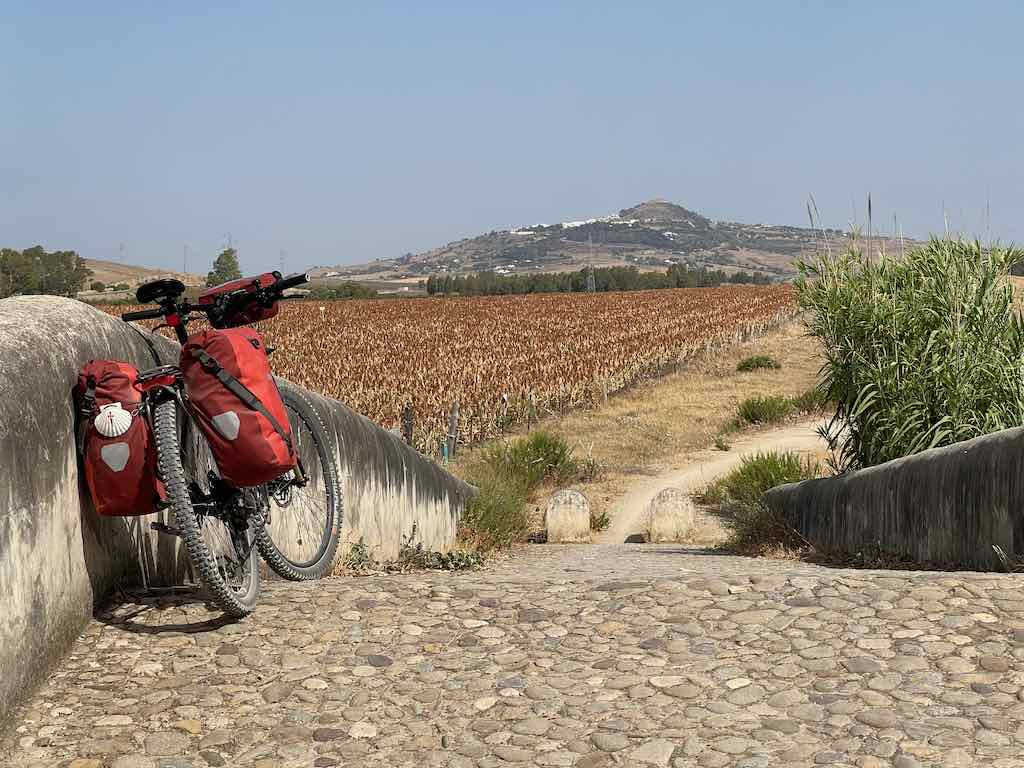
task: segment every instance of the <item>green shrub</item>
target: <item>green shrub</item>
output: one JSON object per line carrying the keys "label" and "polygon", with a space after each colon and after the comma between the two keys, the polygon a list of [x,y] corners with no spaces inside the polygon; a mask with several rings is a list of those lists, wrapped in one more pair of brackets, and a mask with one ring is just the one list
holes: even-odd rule
{"label": "green shrub", "polygon": [[548,480],[557,484],[566,484],[593,479],[600,474],[600,465],[591,457],[577,459],[572,448],[562,438],[545,431],[538,431],[525,438],[493,446],[484,454],[484,464],[501,473],[517,478],[529,493]]}
{"label": "green shrub", "polygon": [[821,465],[794,452],[768,452],[744,457],[738,467],[709,485],[694,498],[699,503],[719,507],[725,526],[730,532],[727,547],[745,552],[762,551],[767,548],[780,547],[789,550],[801,548],[805,542],[760,500],[764,492],[778,485],[818,477],[821,473]]}
{"label": "green shrub", "polygon": [[408,545],[401,548],[397,561],[389,570],[401,572],[411,570],[425,569],[455,571],[460,570],[474,570],[483,565],[483,556],[480,552],[457,549],[450,552],[444,553],[429,550],[423,547],[422,542],[415,545]]}
{"label": "green shrub", "polygon": [[531,493],[546,481],[562,485],[593,479],[599,475],[601,468],[593,458],[577,459],[566,441],[541,429],[522,439],[495,445],[486,450],[480,460],[469,467],[465,478],[480,489],[480,494],[469,503],[461,521],[461,537],[484,549],[502,548],[525,538],[528,531],[528,503]]}
{"label": "green shrub", "polygon": [[751,396],[740,403],[737,409],[737,418],[741,424],[770,424],[780,422],[792,413],[793,409],[792,401],[786,397],[778,395],[770,395],[766,396]]}
{"label": "green shrub", "polygon": [[825,356],[821,386],[828,400],[836,404],[836,416],[825,434],[837,455],[835,462],[839,470],[875,464],[1024,423],[1024,325],[1006,277],[1012,265],[1024,259],[1024,252],[1011,248],[982,248],[978,242],[932,239],[926,246],[912,250],[902,258],[869,259],[855,248],[840,256],[825,255],[813,264],[799,264],[798,298],[811,334],[821,340]]}
{"label": "green shrub", "polygon": [[521,480],[484,465],[475,471],[469,479],[479,489],[479,493],[467,505],[460,523],[460,537],[483,551],[507,547],[524,538],[528,530],[527,488]]}
{"label": "green shrub", "polygon": [[724,437],[734,433],[742,429],[745,425],[738,416],[734,416],[722,424],[719,433],[719,437]]}
{"label": "green shrub", "polygon": [[496,469],[522,481],[528,491],[532,491],[546,480],[562,482],[575,478],[579,473],[579,465],[575,459],[571,448],[564,440],[544,431],[536,431],[528,437],[492,447],[485,455],[485,462]]}
{"label": "green shrub", "polygon": [[826,393],[817,387],[813,387],[798,395],[794,396],[791,400],[793,407],[796,412],[809,414],[814,413],[819,413],[825,411],[829,405],[828,397]]}
{"label": "green shrub", "polygon": [[700,503],[727,504],[752,504],[758,501],[765,491],[779,485],[819,476],[821,468],[817,462],[803,458],[799,453],[771,451],[743,457],[738,467],[709,485],[699,497]]}
{"label": "green shrub", "polygon": [[762,369],[780,369],[781,365],[777,360],[770,356],[764,355],[749,356],[741,360],[737,365],[736,370],[740,372],[749,372]]}
{"label": "green shrub", "polygon": [[788,556],[805,553],[809,548],[808,542],[793,528],[786,524],[782,516],[762,502],[749,505],[734,505],[729,508],[723,522],[729,533],[724,548],[740,554],[757,555],[782,553]]}
{"label": "green shrub", "polygon": [[718,506],[724,503],[726,499],[722,478],[719,478],[693,494],[693,500],[698,504],[709,506]]}

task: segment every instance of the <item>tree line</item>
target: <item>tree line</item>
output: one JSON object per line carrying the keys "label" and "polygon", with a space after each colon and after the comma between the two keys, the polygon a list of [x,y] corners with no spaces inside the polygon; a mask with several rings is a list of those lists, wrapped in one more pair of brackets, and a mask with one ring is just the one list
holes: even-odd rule
{"label": "tree line", "polygon": [[316,284],[307,292],[307,297],[311,299],[324,300],[359,299],[368,299],[379,298],[376,291],[361,284],[353,281],[343,281],[336,284]]}
{"label": "tree line", "polygon": [[[431,275],[426,282],[427,293],[431,295],[497,295],[543,293],[585,292],[588,288],[587,270],[583,269],[575,272],[501,275],[491,271],[465,275]],[[725,284],[766,284],[772,282],[768,277],[743,271],[728,274],[721,270],[708,270],[705,266],[694,267],[684,264],[673,264],[664,272],[641,272],[635,266],[594,268],[595,290],[599,292],[675,288],[713,287]]]}
{"label": "tree line", "polygon": [[9,248],[0,248],[0,298],[20,294],[46,294],[72,297],[83,288],[92,271],[87,268],[84,260],[74,251],[47,251],[39,245],[21,251]]}

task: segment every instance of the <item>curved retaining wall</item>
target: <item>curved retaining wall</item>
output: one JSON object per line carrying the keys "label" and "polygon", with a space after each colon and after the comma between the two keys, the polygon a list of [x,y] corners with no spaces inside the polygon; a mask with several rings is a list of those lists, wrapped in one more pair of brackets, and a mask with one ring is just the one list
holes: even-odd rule
{"label": "curved retaining wall", "polygon": [[[102,518],[95,513],[79,473],[73,433],[74,417],[72,391],[80,366],[89,359],[127,359],[141,369],[178,361],[178,346],[164,337],[142,332],[81,302],[53,297],[17,297],[0,301],[0,634],[0,722],[21,692],[36,682],[61,657],[91,615],[94,605],[117,585],[159,585],[179,583],[186,566],[175,539],[152,532],[148,525],[158,517]],[[344,541],[363,540],[375,557],[394,558],[403,540],[413,534],[428,548],[445,552],[453,544],[458,517],[472,489],[341,403],[303,390],[335,437],[344,493]],[[282,388],[295,386],[282,380]]]}
{"label": "curved retaining wall", "polygon": [[997,544],[1012,561],[1024,554],[1024,428],[1014,428],[839,476],[779,486],[765,493],[765,501],[816,546],[833,552],[854,553],[865,551],[896,555],[917,562],[967,567],[984,570],[1001,569],[1001,564],[992,547]]}

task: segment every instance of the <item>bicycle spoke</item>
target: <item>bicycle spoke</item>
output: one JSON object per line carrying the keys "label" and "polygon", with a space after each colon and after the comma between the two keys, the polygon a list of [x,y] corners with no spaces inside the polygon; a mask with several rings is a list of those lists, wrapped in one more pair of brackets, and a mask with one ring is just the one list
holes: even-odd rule
{"label": "bicycle spoke", "polygon": [[[264,524],[258,532],[257,545],[263,557],[275,572],[287,579],[298,580],[320,577],[327,573],[337,552],[342,498],[334,464],[334,449],[319,417],[310,404],[301,397],[285,392],[284,397],[300,467],[266,486]],[[304,475],[304,482],[298,481]]]}

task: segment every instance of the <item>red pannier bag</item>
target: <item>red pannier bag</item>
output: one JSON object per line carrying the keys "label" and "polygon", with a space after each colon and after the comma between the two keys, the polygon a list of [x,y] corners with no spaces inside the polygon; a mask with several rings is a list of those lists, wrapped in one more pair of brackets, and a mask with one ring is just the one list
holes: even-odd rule
{"label": "red pannier bag", "polygon": [[222,476],[237,487],[262,485],[296,466],[296,459],[290,426],[282,399],[272,375],[261,334],[251,328],[233,328],[225,330],[209,330],[191,335],[182,350],[180,365],[190,408],[204,432]]}
{"label": "red pannier bag", "polygon": [[[241,290],[253,292],[259,288],[265,288],[275,283],[280,277],[280,273],[268,272],[253,278],[244,278],[227,282],[208,289],[199,295],[196,306],[200,307],[213,305],[219,296]],[[269,306],[264,306],[257,302],[251,302],[215,327],[232,327],[246,325],[272,318],[278,314],[279,307],[277,301]]]}
{"label": "red pannier bag", "polygon": [[138,371],[136,367],[126,362],[108,360],[91,360],[81,369],[75,393],[79,409],[78,450],[83,457],[84,473],[96,510],[102,516],[134,516],[155,512],[167,496],[164,486],[157,476],[155,443],[149,422],[139,410],[141,395],[136,386]]}

